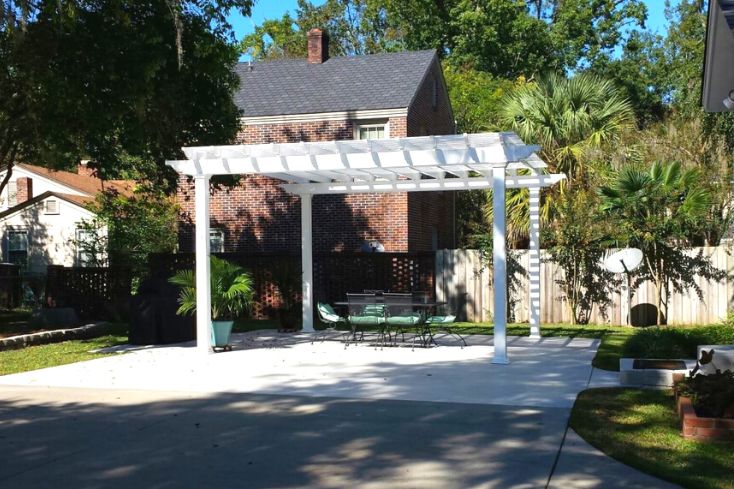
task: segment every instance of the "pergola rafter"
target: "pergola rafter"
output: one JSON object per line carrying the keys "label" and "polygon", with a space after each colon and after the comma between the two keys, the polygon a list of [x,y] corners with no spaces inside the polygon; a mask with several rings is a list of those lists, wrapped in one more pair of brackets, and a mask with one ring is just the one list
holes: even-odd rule
{"label": "pergola rafter", "polygon": [[545,173],[547,166],[537,155],[539,147],[525,144],[513,133],[481,133],[475,134],[417,137],[362,141],[356,140],[323,142],[216,146],[182,148],[187,159],[166,162],[177,172],[194,177],[196,212],[197,345],[204,351],[210,351],[209,343],[211,323],[209,277],[209,178],[214,175],[257,174],[285,181],[281,187],[287,192],[299,195],[301,200],[303,284],[303,327],[305,331],[313,331],[312,249],[312,233],[311,204],[313,194],[328,194],[410,192],[492,189],[494,214],[493,235],[495,346],[494,363],[507,363],[506,334],[506,285],[505,192],[507,188],[528,188],[530,192],[530,298],[531,336],[540,337],[539,193],[541,188],[551,186],[563,180],[566,175]]}

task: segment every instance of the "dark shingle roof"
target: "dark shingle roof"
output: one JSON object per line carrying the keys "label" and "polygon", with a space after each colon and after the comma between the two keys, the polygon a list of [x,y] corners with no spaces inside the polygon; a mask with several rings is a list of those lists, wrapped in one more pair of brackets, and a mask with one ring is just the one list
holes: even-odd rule
{"label": "dark shingle roof", "polygon": [[247,63],[239,63],[235,69],[242,84],[233,98],[245,117],[252,117],[360,110],[392,109],[408,107],[420,85],[435,56],[435,50],[331,58],[321,64],[309,64],[305,59],[287,60],[253,63],[253,69],[249,68]]}

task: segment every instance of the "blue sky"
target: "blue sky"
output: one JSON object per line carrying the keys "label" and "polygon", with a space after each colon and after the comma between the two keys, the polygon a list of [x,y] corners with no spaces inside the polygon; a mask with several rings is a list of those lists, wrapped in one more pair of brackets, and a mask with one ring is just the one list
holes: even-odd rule
{"label": "blue sky", "polygon": [[[230,21],[234,27],[237,39],[241,39],[245,35],[253,32],[255,26],[260,24],[265,19],[281,17],[284,13],[289,12],[294,13],[297,5],[297,0],[258,0],[254,6],[251,18],[242,17],[238,14],[230,16]],[[648,7],[648,14],[647,29],[663,34],[666,27],[666,23],[664,11],[664,0],[643,0]],[[314,4],[322,4],[325,0],[312,0]],[[673,3],[677,3],[677,0],[673,0]]]}

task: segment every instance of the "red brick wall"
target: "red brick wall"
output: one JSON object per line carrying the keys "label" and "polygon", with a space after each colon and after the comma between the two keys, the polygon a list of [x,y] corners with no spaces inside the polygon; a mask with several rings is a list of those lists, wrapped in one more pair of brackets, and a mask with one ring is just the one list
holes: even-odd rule
{"label": "red brick wall", "polygon": [[[453,192],[439,193],[364,194],[315,196],[313,204],[314,251],[358,251],[364,241],[379,240],[390,251],[396,252],[432,250],[432,228],[438,229],[438,248],[453,247]],[[298,251],[300,247],[300,198],[285,193],[279,186],[282,182],[258,176],[243,176],[237,184],[214,188],[211,199],[211,227],[225,229],[225,251]],[[406,117],[389,118],[389,137],[398,137],[453,133],[454,127],[448,99],[445,92],[440,67],[437,62],[431,69]],[[254,144],[353,139],[356,121],[346,120],[249,125],[243,126],[236,140],[240,144]],[[181,251],[193,251],[193,222],[194,216],[193,183],[184,178],[179,183],[178,198],[182,210],[179,241]],[[439,82],[437,105],[433,106],[433,80]]]}
{"label": "red brick wall", "polygon": [[[431,251],[433,247],[433,234],[437,232],[437,249],[455,248],[453,212],[456,192],[419,192],[410,194],[408,199],[409,215],[409,251]],[[453,117],[440,66],[437,61],[431,68],[408,112],[407,123],[407,131],[410,136],[437,135],[453,134],[455,130]],[[434,107],[434,80],[437,85],[436,103]]]}
{"label": "red brick wall", "polygon": [[[244,176],[234,185],[221,185],[213,189],[211,199],[211,227],[225,230],[225,251],[298,251],[300,247],[300,199],[283,191],[280,187],[282,181],[259,176]],[[393,194],[316,195],[312,203],[314,251],[359,251],[363,242],[377,240],[385,246],[386,251],[400,252],[409,251],[407,206],[408,194]],[[353,139],[354,122],[348,120],[256,125],[244,126],[238,136],[237,143],[246,144]],[[192,251],[194,245],[193,224],[194,220],[193,181],[181,177],[178,188],[178,201],[181,207],[179,246],[181,251]],[[391,137],[404,137],[407,126],[406,117],[389,119]]]}
{"label": "red brick wall", "polygon": [[244,125],[236,138],[237,143],[242,144],[284,143],[306,141],[322,141],[352,139],[354,127],[352,121],[346,120],[339,121],[325,121],[299,122],[276,124]]}
{"label": "red brick wall", "polygon": [[[437,135],[455,134],[455,123],[452,112],[440,65],[436,62],[430,69],[421,86],[412,105],[409,107],[407,121],[407,135],[412,136]],[[433,106],[433,95],[434,79],[437,84],[437,104]]]}

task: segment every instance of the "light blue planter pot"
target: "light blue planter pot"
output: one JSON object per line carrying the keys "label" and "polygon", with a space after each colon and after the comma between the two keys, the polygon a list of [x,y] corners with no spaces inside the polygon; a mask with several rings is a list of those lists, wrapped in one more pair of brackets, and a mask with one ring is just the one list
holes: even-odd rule
{"label": "light blue planter pot", "polygon": [[230,340],[234,321],[212,321],[212,346],[215,350],[219,348],[226,351],[231,351]]}

